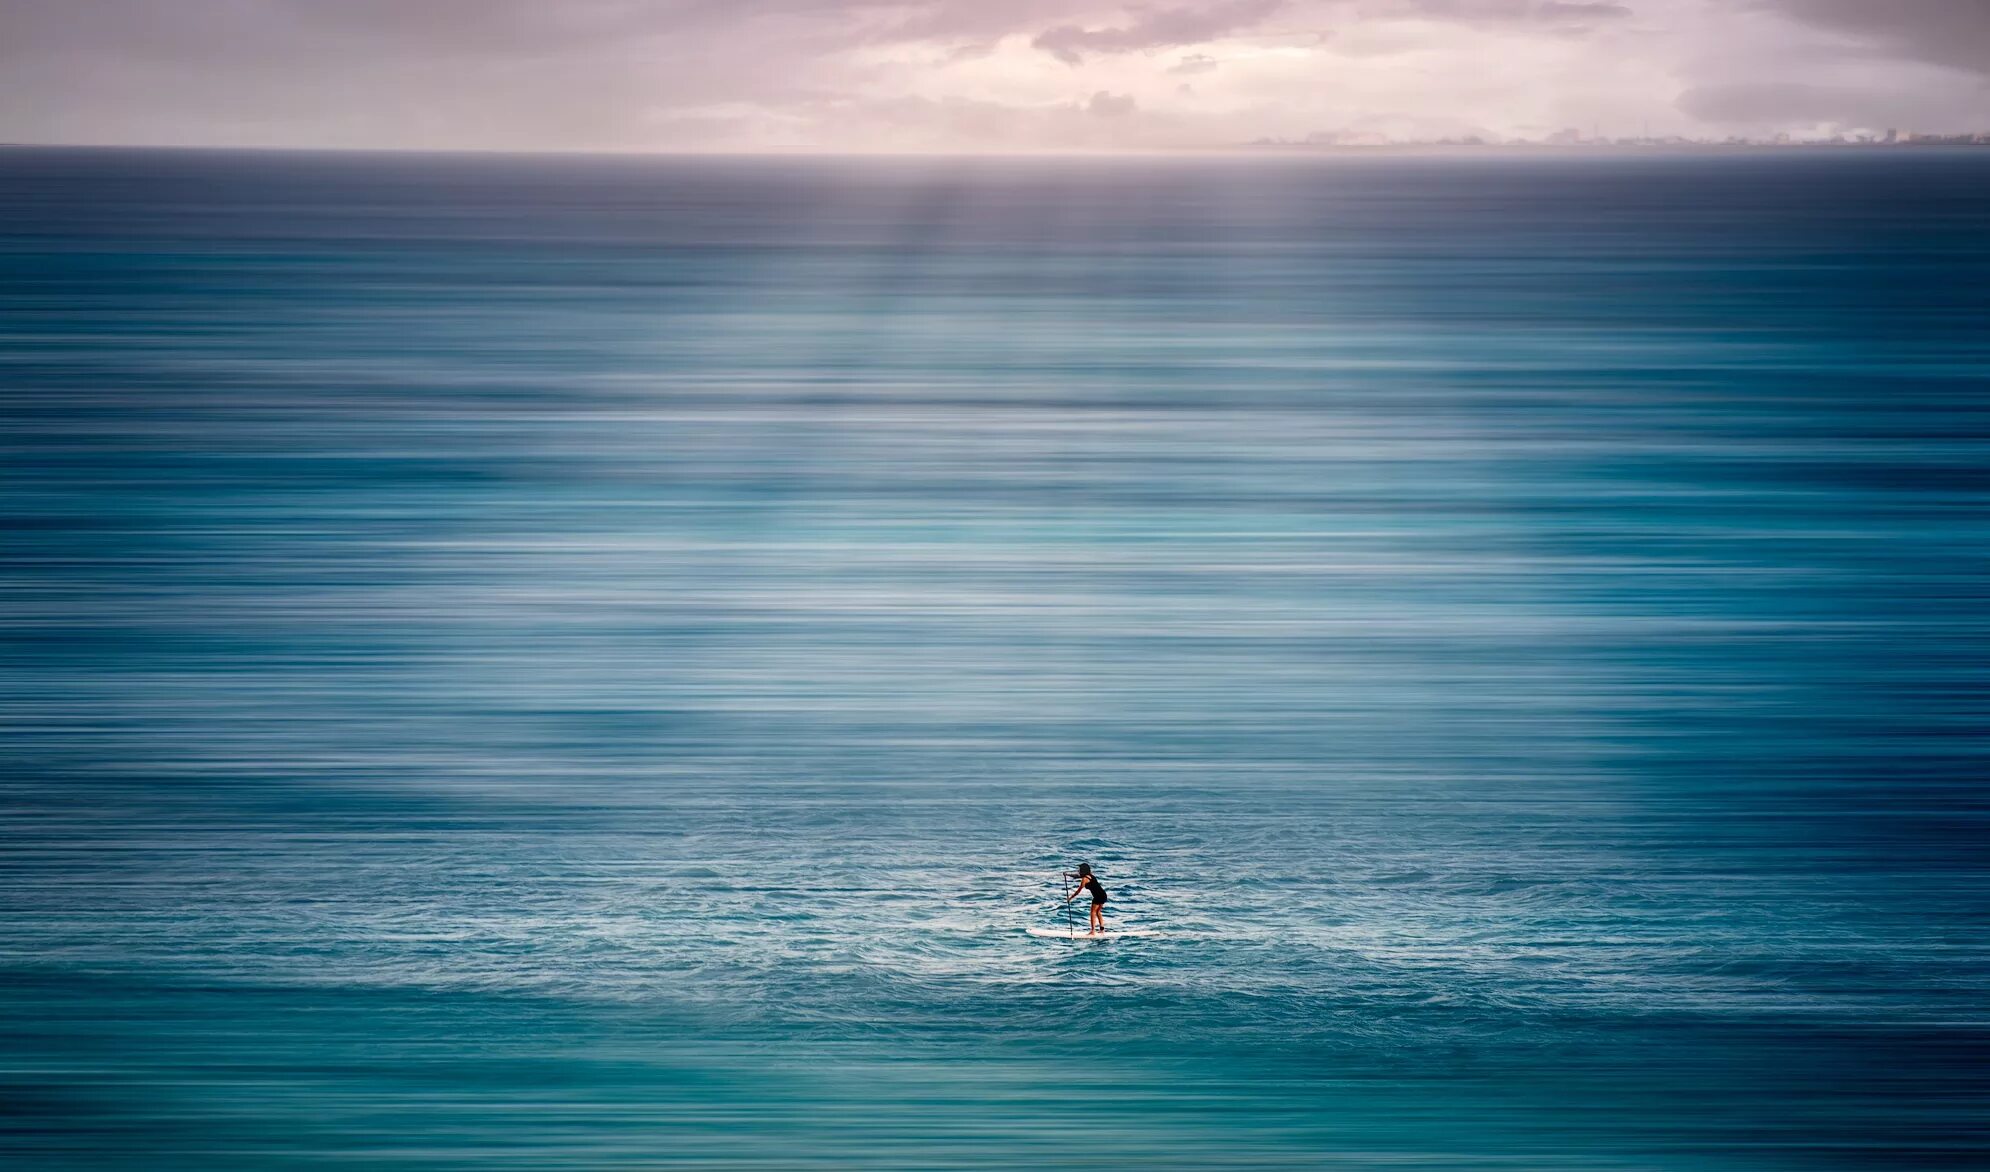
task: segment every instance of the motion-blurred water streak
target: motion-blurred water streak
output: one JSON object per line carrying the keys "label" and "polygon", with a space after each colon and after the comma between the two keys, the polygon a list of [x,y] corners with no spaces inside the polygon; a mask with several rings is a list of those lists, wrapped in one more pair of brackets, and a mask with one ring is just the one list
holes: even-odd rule
{"label": "motion-blurred water streak", "polygon": [[[1640,1168],[1980,1167],[1990,1156],[1985,756],[1990,390],[1990,151],[1271,160],[665,160],[12,150],[0,152],[0,648],[0,1151],[34,1167]],[[1027,932],[1064,925],[1056,877],[1082,858],[1100,869],[1123,938],[1078,945]]]}

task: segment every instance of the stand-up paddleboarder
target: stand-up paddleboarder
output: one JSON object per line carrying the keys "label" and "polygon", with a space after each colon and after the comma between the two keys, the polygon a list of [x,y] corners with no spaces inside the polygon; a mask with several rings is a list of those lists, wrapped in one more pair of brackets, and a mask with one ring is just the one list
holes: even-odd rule
{"label": "stand-up paddleboarder", "polygon": [[1090,892],[1091,902],[1088,935],[1102,933],[1105,929],[1102,916],[1102,909],[1108,898],[1107,893],[1093,873],[1089,863],[1080,863],[1076,874],[1080,885],[1067,895],[1065,903],[1069,904],[1081,893]]}

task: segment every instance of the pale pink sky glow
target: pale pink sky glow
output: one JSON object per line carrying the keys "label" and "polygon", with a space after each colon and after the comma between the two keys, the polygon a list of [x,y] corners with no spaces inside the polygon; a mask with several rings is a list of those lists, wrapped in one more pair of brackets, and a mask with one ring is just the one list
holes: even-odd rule
{"label": "pale pink sky glow", "polygon": [[1812,134],[1886,129],[1990,130],[1990,0],[1188,0],[1137,4],[1065,0],[0,0],[0,140],[17,142],[618,151],[974,151],[1198,149],[1317,134],[1540,137],[1565,127],[1608,134]]}

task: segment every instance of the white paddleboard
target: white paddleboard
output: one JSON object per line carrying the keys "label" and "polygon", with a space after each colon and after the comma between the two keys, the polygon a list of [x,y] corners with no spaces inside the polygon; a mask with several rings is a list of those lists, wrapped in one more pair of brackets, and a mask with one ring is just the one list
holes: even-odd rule
{"label": "white paddleboard", "polygon": [[1089,935],[1082,929],[1070,932],[1063,928],[1029,926],[1024,930],[1030,935],[1037,938],[1082,941],[1099,941],[1119,937],[1149,937],[1157,934],[1154,930],[1140,927],[1110,927],[1103,933]]}

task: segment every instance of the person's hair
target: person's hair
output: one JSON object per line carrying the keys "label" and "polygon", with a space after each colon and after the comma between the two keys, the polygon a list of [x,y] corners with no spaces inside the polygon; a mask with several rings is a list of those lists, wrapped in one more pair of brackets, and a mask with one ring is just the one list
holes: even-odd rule
{"label": "person's hair", "polygon": [[1082,877],[1091,877],[1092,871],[1089,863],[1080,863],[1078,867],[1078,875]]}

